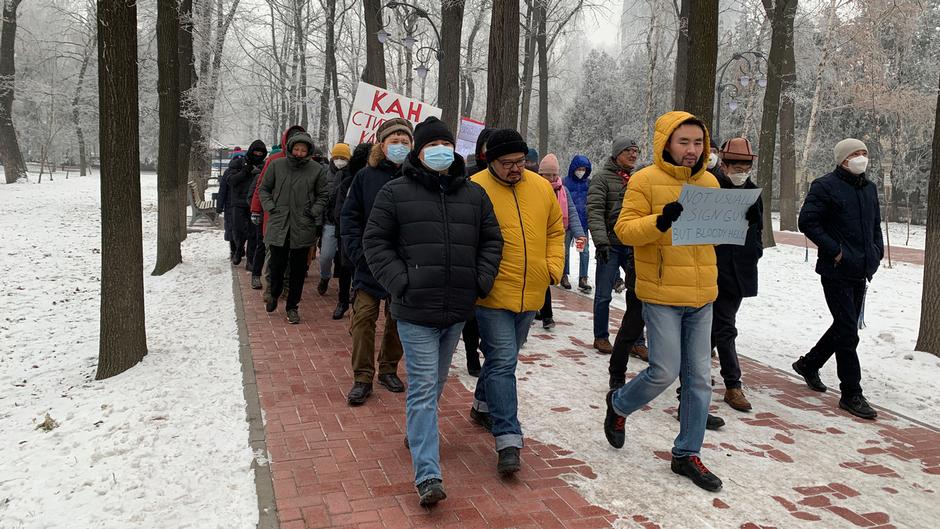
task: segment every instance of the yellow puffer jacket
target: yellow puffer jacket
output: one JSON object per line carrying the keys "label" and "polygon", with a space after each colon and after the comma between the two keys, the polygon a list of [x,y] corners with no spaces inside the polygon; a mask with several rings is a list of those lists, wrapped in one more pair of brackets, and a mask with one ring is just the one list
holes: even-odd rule
{"label": "yellow puffer jacket", "polygon": [[511,186],[499,180],[486,169],[471,177],[472,181],[483,187],[491,201],[500,226],[504,242],[499,270],[492,289],[488,296],[477,301],[478,306],[520,312],[539,310],[544,303],[545,291],[550,284],[556,284],[563,274],[565,233],[561,209],[551,184],[536,173],[525,170],[522,180]]}
{"label": "yellow puffer jacket", "polygon": [[654,137],[654,163],[634,174],[630,179],[620,215],[615,226],[615,232],[624,244],[634,247],[637,282],[636,288],[637,296],[645,302],[670,306],[701,307],[714,301],[718,294],[716,257],[713,245],[672,246],[672,230],[662,233],[656,226],[656,219],[665,205],[678,200],[683,184],[717,188],[719,184],[714,176],[705,169],[709,142],[707,130],[704,138],[705,152],[695,168],[677,166],[664,160],[663,152],[671,135],[683,121],[695,117],[686,112],[674,111],[663,115],[656,121]]}

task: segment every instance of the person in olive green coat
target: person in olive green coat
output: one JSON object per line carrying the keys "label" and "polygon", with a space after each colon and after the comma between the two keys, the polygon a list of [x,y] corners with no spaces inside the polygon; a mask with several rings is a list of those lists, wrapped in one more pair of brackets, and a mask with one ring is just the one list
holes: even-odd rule
{"label": "person in olive green coat", "polygon": [[275,311],[283,288],[285,270],[289,267],[289,280],[286,310],[288,321],[294,324],[299,323],[298,305],[301,297],[307,266],[307,256],[311,247],[315,244],[323,219],[323,212],[328,200],[331,186],[329,172],[326,166],[311,160],[314,145],[311,137],[304,132],[292,135],[286,147],[288,155],[273,162],[265,173],[259,189],[259,196],[263,208],[269,215],[264,241],[271,253],[269,266],[271,273],[271,299],[265,307],[268,312]]}

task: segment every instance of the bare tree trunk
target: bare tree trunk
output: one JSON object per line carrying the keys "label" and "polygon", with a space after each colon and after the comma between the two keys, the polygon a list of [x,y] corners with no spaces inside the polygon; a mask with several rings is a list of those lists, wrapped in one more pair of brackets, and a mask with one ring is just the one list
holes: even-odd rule
{"label": "bare tree trunk", "polygon": [[387,84],[386,78],[384,56],[384,45],[378,41],[376,35],[382,28],[382,21],[380,13],[382,7],[381,0],[362,0],[363,4],[366,33],[364,37],[366,41],[366,64],[361,78],[363,82],[382,88],[386,88]]}
{"label": "bare tree trunk", "polygon": [[537,45],[539,68],[539,109],[538,122],[539,152],[544,156],[548,151],[549,128],[548,119],[548,51],[546,29],[547,10],[545,1],[539,1],[536,14],[537,22]]}
{"label": "bare tree trunk", "polygon": [[691,2],[689,19],[696,22],[689,25],[689,41],[696,44],[689,48],[685,103],[687,110],[707,124],[712,123],[714,103],[718,40],[718,2]]}
{"label": "bare tree trunk", "polygon": [[[653,115],[656,91],[654,87],[655,77],[655,70],[658,62],[659,40],[658,36],[660,25],[658,21],[658,8],[656,0],[652,0],[649,4],[651,16],[645,44],[649,62],[649,66],[647,72],[647,86],[648,86],[646,102],[645,123],[652,123],[655,118]],[[643,135],[643,152],[650,152],[650,135]],[[685,77],[687,72],[683,72],[679,77]],[[681,98],[685,99],[684,91]]]}
{"label": "bare tree trunk", "polygon": [[530,110],[533,87],[534,65],[536,58],[536,34],[538,10],[535,4],[541,0],[526,0],[527,8],[525,22],[526,33],[525,38],[525,46],[523,52],[523,69],[522,78],[520,119],[518,129],[523,138],[527,138],[528,134]]}
{"label": "bare tree trunk", "polygon": [[438,85],[438,104],[442,110],[442,121],[452,130],[457,130],[460,113],[460,52],[465,3],[465,0],[442,0],[441,13],[442,18],[441,35],[443,54],[440,61]]}
{"label": "bare tree trunk", "polygon": [[178,238],[182,243],[187,237],[187,231],[186,227],[188,182],[190,177],[190,166],[192,134],[192,121],[194,109],[193,98],[195,94],[197,80],[195,71],[193,37],[193,0],[181,0],[179,6],[180,26],[178,34],[178,41],[179,51],[178,55],[180,102],[180,118],[178,122],[179,131],[178,136],[179,145],[178,162],[178,170],[180,202],[183,206],[180,213],[181,217],[179,227]]}
{"label": "bare tree trunk", "polygon": [[487,106],[485,122],[491,127],[516,127],[519,108],[519,66],[518,62],[519,42],[519,0],[493,0],[493,4],[490,28],[487,76]]}
{"label": "bare tree trunk", "polygon": [[101,224],[102,228],[100,329],[99,355],[96,379],[101,380],[122,373],[140,362],[147,352],[144,303],[141,205],[139,159],[137,40],[136,0],[97,0],[98,38],[98,75],[100,110],[99,135],[101,158]]}
{"label": "bare tree trunk", "polygon": [[823,75],[830,59],[832,44],[832,37],[838,0],[830,0],[827,15],[826,28],[822,45],[822,56],[816,69],[814,84],[814,91],[810,109],[810,113],[797,176],[797,195],[800,202],[807,191],[809,179],[808,164],[810,150],[814,137],[818,111],[822,93]]}
{"label": "bare tree trunk", "polygon": [[[324,77],[320,95],[319,108],[319,116],[317,140],[320,148],[328,150],[327,142],[328,141],[330,110],[330,91],[331,79],[328,71],[324,71]],[[301,126],[304,126],[302,122]]]}
{"label": "bare tree trunk", "polygon": [[16,182],[19,178],[26,175],[26,166],[18,142],[12,114],[12,107],[15,96],[15,57],[14,53],[17,24],[17,9],[22,0],[4,0],[2,14],[2,32],[0,32],[0,159],[4,167],[6,184]]}
{"label": "bare tree trunk", "polygon": [[940,303],[940,91],[938,91],[938,103],[935,118],[932,151],[932,164],[928,187],[928,211],[923,288],[920,326],[916,349],[940,356],[940,311],[934,310]]}
{"label": "bare tree trunk", "polygon": [[474,24],[468,37],[465,66],[462,76],[462,82],[464,86],[463,95],[461,106],[461,116],[471,117],[475,98],[475,83],[473,77],[473,61],[476,37],[481,27],[484,17],[482,10],[484,6],[480,6],[482,11],[477,13]]}
{"label": "bare tree trunk", "polygon": [[159,120],[158,185],[158,213],[157,258],[152,275],[162,275],[182,262],[179,234],[180,210],[186,208],[180,200],[179,160],[178,156],[179,138],[180,93],[179,78],[180,71],[178,58],[180,21],[177,0],[157,0],[157,48]]}
{"label": "bare tree trunk", "polygon": [[82,61],[80,67],[76,83],[76,87],[72,101],[72,119],[79,150],[79,164],[80,176],[86,176],[88,171],[88,166],[86,146],[83,130],[80,123],[80,110],[81,94],[84,84],[85,77],[93,50],[95,35],[93,34],[90,38],[83,51]]}
{"label": "bare tree trunk", "polygon": [[[789,18],[785,23],[786,28],[785,32],[784,47],[781,68],[781,102],[779,123],[780,143],[780,229],[786,231],[798,231],[797,220],[796,183],[795,122],[795,104],[793,91],[796,83],[796,66],[794,52],[793,27],[794,19]],[[792,13],[795,17],[795,8]]]}
{"label": "bare tree trunk", "polygon": [[677,48],[676,63],[674,81],[674,109],[686,109],[687,75],[689,59],[689,24],[690,0],[681,0],[681,6],[677,14],[679,29],[677,41]]}

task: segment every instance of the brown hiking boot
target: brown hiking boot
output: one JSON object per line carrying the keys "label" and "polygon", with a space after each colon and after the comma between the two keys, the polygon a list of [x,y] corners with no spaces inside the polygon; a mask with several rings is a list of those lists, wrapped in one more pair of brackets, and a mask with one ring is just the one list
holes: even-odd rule
{"label": "brown hiking boot", "polygon": [[594,340],[593,346],[599,353],[607,355],[612,354],[613,348],[611,344],[607,338],[599,338]]}
{"label": "brown hiking boot", "polygon": [[631,347],[630,354],[633,356],[647,362],[649,361],[649,352],[647,346],[638,344]]}
{"label": "brown hiking boot", "polygon": [[744,412],[750,411],[752,407],[751,403],[748,401],[740,388],[728,388],[725,392],[723,400],[733,408],[733,409]]}

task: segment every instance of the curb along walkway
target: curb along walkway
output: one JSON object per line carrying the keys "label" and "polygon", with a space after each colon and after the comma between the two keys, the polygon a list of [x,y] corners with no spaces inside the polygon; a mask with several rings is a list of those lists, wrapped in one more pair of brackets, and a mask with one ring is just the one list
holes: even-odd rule
{"label": "curb along walkway", "polygon": [[[925,255],[925,251],[920,249],[895,246],[890,246],[890,252],[892,261],[906,262],[911,264],[924,265]],[[800,233],[790,232],[774,231],[775,243],[803,247],[808,244],[810,249],[815,249],[816,247],[812,242],[805,239],[804,235]],[[887,253],[882,263],[887,265]],[[815,255],[810,257],[815,260]]]}

